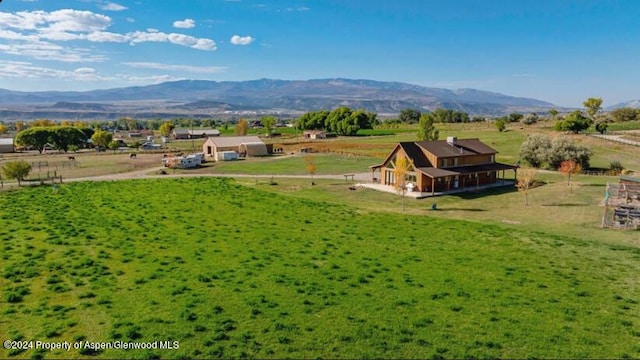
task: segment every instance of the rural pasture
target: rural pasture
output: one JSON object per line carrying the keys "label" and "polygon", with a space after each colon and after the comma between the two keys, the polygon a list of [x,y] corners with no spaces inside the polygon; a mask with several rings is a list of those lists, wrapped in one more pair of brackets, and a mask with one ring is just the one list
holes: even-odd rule
{"label": "rural pasture", "polygon": [[[2,256],[0,337],[4,339],[54,341],[180,341],[178,350],[32,351],[0,350],[1,358],[48,357],[154,358],[235,357],[282,358],[361,358],[365,357],[408,358],[610,358],[640,358],[640,250],[637,245],[599,241],[502,224],[450,219],[441,213],[434,217],[414,207],[403,213],[387,211],[390,206],[357,206],[343,195],[371,197],[370,192],[344,190],[344,186],[327,181],[315,187],[289,181],[273,186],[226,179],[201,177],[64,184],[54,191],[50,185],[1,194],[0,201]],[[504,194],[492,194],[495,203]],[[378,194],[384,201],[394,195]]]}

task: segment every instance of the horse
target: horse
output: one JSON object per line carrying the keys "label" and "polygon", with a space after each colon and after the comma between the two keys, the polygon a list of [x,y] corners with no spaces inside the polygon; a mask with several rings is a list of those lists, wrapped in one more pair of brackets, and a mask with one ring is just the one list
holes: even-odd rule
{"label": "horse", "polygon": [[75,156],[68,156],[68,160],[71,161],[75,161],[75,159],[76,161]]}
{"label": "horse", "polygon": [[131,153],[130,156],[130,158],[136,158],[136,153]]}

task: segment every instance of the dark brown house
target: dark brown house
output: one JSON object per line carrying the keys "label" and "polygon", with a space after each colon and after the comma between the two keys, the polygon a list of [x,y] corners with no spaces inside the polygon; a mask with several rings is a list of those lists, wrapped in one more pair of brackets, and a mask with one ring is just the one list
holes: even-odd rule
{"label": "dark brown house", "polygon": [[446,140],[411,142],[402,142],[398,144],[382,163],[371,167],[374,181],[386,185],[392,185],[396,184],[395,173],[395,162],[400,153],[410,161],[409,169],[406,173],[407,181],[412,183],[413,191],[434,193],[456,190],[473,189],[482,186],[494,184],[501,180],[498,174],[502,173],[502,179],[506,170],[517,171],[515,166],[495,162],[496,151],[478,139],[458,139],[450,136]]}

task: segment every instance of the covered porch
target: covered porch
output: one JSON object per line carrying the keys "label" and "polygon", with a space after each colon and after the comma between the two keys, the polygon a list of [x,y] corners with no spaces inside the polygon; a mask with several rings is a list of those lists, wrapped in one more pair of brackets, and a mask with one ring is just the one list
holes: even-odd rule
{"label": "covered porch", "polygon": [[[447,168],[419,167],[412,171],[406,173],[408,182],[412,184],[413,192],[418,194],[422,197],[448,193],[452,193],[473,190],[478,190],[489,187],[513,185],[517,182],[517,166],[498,163],[487,164]],[[394,169],[390,169],[381,165],[371,166],[372,184],[393,189],[396,181],[396,177]],[[513,178],[507,178],[507,171],[513,171]]]}

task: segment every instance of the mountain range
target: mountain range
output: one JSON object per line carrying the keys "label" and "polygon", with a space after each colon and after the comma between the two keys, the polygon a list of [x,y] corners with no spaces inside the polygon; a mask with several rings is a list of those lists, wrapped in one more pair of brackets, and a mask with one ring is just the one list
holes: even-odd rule
{"label": "mountain range", "polygon": [[0,89],[0,116],[5,119],[51,118],[111,119],[125,116],[148,118],[185,116],[204,117],[271,113],[295,116],[304,112],[346,106],[365,109],[383,115],[392,116],[407,108],[429,111],[439,108],[459,110],[473,115],[490,116],[502,115],[514,112],[544,112],[557,106],[541,100],[510,96],[493,92],[470,89],[459,89],[455,90],[427,87],[398,82],[388,82],[337,78],[339,79],[287,80],[262,79],[249,81],[228,81],[182,80],[151,85],[87,91],[55,91],[23,92]]}
{"label": "mountain range", "polygon": [[616,104],[605,108],[605,110],[609,111],[614,110],[620,108],[627,108],[640,109],[640,100],[633,100],[625,102]]}

